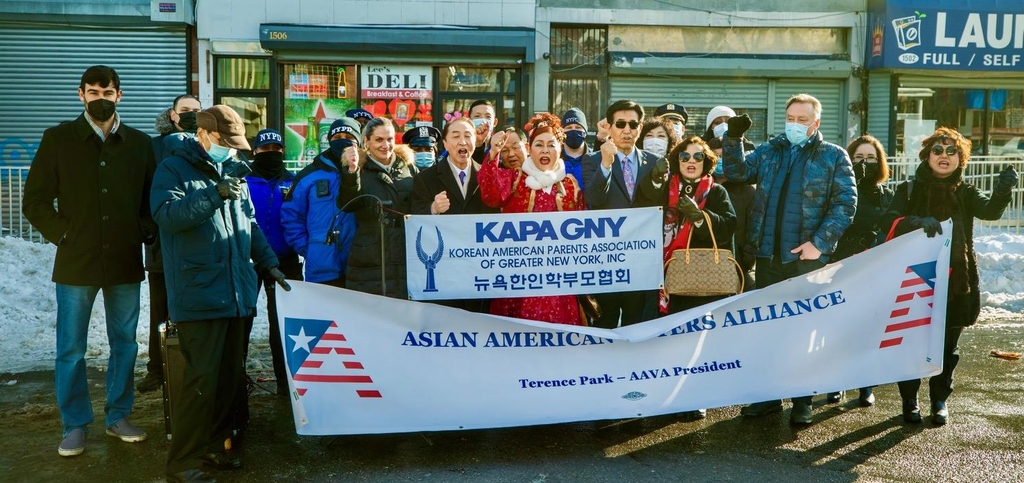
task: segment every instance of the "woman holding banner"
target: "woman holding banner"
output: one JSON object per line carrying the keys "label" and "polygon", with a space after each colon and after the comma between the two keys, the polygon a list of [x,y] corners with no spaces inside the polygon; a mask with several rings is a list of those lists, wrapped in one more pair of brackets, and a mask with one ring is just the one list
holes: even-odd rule
{"label": "woman holding banner", "polygon": [[[980,312],[979,273],[973,245],[973,219],[998,220],[1010,201],[1012,190],[1018,183],[1018,174],[1010,164],[999,173],[990,198],[964,179],[964,170],[971,154],[971,141],[953,129],[941,127],[923,141],[919,156],[921,163],[916,170],[914,179],[899,185],[881,222],[882,228],[891,227],[890,234],[897,236],[921,228],[929,238],[942,233],[941,221],[952,220],[950,272],[948,284],[942,373],[929,378],[932,423],[943,426],[948,420],[946,401],[952,392],[952,373],[958,362],[958,340],[963,329],[974,324]],[[917,397],[921,379],[898,382],[902,399],[903,419],[911,423],[922,422]]]}
{"label": "woman holding banner", "polygon": [[[638,185],[640,202],[648,206],[664,206],[664,261],[668,261],[676,250],[685,249],[692,233],[691,248],[713,248],[712,231],[720,249],[732,249],[734,232],[737,218],[726,190],[722,185],[715,183],[712,174],[718,160],[708,145],[698,136],[689,136],[681,141],[668,155],[662,158],[646,178]],[[720,299],[725,296],[704,297],[680,295],[669,295],[662,292],[660,307],[662,314],[676,313]],[[706,417],[706,409],[683,412],[680,416],[686,420],[697,420]]]}
{"label": "woman holding banner", "polygon": [[[502,137],[492,148],[479,173],[479,182],[484,203],[505,213],[520,213],[585,210],[579,183],[571,176],[567,176],[564,162],[560,155],[565,134],[557,117],[549,113],[541,113],[530,119],[529,156],[524,160],[521,169],[508,169],[499,164],[500,154],[505,144],[506,132],[499,132],[494,135]],[[497,315],[572,325],[585,325],[576,297],[572,295],[497,299],[492,300],[490,312]]]}

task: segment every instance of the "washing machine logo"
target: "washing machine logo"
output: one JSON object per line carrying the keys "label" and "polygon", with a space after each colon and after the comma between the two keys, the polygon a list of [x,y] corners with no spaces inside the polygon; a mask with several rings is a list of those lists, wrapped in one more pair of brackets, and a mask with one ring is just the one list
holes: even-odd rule
{"label": "washing machine logo", "polygon": [[[926,18],[925,14],[915,11],[915,15],[893,19],[891,23],[894,28],[898,47],[902,50],[906,51],[921,45],[921,19]],[[901,57],[901,62],[907,63]]]}

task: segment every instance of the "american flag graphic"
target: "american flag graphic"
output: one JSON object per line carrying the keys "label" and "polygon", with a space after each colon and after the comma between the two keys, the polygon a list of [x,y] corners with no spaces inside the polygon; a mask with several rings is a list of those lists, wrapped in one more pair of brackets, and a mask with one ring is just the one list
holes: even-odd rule
{"label": "american flag graphic", "polygon": [[332,320],[285,318],[285,339],[287,364],[299,397],[318,384],[353,384],[359,398],[382,398],[381,392],[372,388],[373,380],[366,372],[362,363],[358,361],[356,354],[336,323]]}
{"label": "american flag graphic", "polygon": [[881,341],[879,349],[900,345],[903,340],[903,336],[889,337],[894,333],[928,325],[931,320],[931,311],[935,285],[937,261],[931,261],[907,267],[905,276],[900,285],[900,289],[894,301],[894,308],[889,315],[889,322],[884,331],[886,338]]}

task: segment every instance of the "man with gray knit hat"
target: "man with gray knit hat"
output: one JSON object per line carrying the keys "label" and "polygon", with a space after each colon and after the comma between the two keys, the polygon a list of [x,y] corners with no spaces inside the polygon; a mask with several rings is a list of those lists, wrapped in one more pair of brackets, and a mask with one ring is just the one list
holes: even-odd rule
{"label": "man with gray knit hat", "polygon": [[562,117],[562,124],[566,137],[563,146],[562,155],[566,168],[566,173],[574,176],[580,186],[581,192],[584,188],[584,180],[582,174],[582,157],[591,151],[586,142],[588,128],[585,114],[578,108],[573,107],[567,110]]}
{"label": "man with gray knit hat", "polygon": [[248,191],[240,178],[246,165],[234,158],[238,150],[249,150],[243,120],[231,107],[217,105],[196,114],[197,134],[183,138],[171,151],[172,155],[159,164],[154,175],[150,204],[154,220],[159,224],[170,317],[176,324],[184,364],[181,393],[171,399],[171,432],[173,436],[167,459],[167,481],[212,481],[200,468],[204,465],[217,470],[240,468],[242,462],[224,452],[224,443],[240,425],[232,416],[233,405],[243,390],[245,329],[255,314],[258,289],[256,272],[290,290],[284,275],[278,268],[278,259],[257,224]]}

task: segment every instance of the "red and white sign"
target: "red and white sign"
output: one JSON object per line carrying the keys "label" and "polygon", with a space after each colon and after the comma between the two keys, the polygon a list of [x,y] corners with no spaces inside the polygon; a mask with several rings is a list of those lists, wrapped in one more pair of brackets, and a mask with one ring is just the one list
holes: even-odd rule
{"label": "red and white sign", "polygon": [[415,100],[432,98],[432,89],[433,83],[431,67],[427,66],[377,65],[367,65],[360,68],[361,82],[361,96],[364,100],[373,99],[411,99]]}

